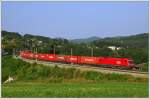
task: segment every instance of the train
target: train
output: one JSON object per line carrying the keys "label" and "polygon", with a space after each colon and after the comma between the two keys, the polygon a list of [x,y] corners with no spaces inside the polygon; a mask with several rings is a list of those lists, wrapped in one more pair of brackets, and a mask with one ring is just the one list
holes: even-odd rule
{"label": "train", "polygon": [[78,64],[82,64],[80,65],[85,64],[89,65],[93,66],[91,65],[102,66],[115,67],[119,67],[117,68],[121,67],[125,68],[132,69],[136,66],[135,65],[132,59],[130,58],[121,58],[105,57],[94,57],[82,56],[66,55],[49,54],[38,53],[34,53],[31,51],[20,51],[19,56],[20,54],[20,57],[27,59],[32,59],[44,61],[57,62],[69,63]]}

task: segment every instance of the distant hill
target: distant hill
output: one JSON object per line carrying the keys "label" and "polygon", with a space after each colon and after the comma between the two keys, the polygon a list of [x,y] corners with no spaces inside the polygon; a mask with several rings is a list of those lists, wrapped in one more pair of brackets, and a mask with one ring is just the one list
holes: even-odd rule
{"label": "distant hill", "polygon": [[75,39],[71,40],[71,42],[76,43],[92,43],[97,46],[99,47],[110,46],[118,46],[133,47],[148,47],[148,40],[149,36],[148,38],[148,33],[142,33],[140,34],[133,35],[127,36],[122,36],[114,37],[110,37],[102,38],[94,36],[92,37],[81,39]]}
{"label": "distant hill", "polygon": [[71,42],[76,43],[87,43],[97,40],[102,39],[99,37],[94,36],[92,37],[81,39],[75,39],[71,40]]}
{"label": "distant hill", "polygon": [[59,45],[59,46],[61,45],[68,44],[69,41],[67,39],[57,38],[43,37],[45,36],[33,35],[29,34],[21,35],[19,33],[15,32],[2,31],[1,33],[2,35],[2,46],[3,50],[7,51],[8,52],[12,53],[12,50],[13,48],[18,49],[32,49],[36,47],[37,47],[43,51],[48,50],[46,51],[52,50],[54,45],[56,46]]}
{"label": "distant hill", "polygon": [[76,39],[70,40],[58,38],[53,39],[48,37],[41,36],[35,35],[26,34],[23,36],[18,33],[12,32],[2,31],[2,44],[8,43],[9,44],[11,40],[13,42],[11,43],[16,42],[17,42],[21,44],[21,43],[25,43],[25,41],[34,40],[36,39],[38,41],[42,41],[48,45],[53,45],[53,44],[57,45],[61,45],[63,43],[68,43],[69,41],[74,43],[91,43],[96,46],[102,48],[100,47],[109,46],[117,46],[134,47],[140,48],[144,47],[148,48],[149,38],[148,33],[144,33],[135,35],[118,37],[110,37],[102,38],[94,36],[92,37],[81,39]]}
{"label": "distant hill", "polygon": [[3,40],[4,38],[8,40],[10,40],[16,38],[17,39],[21,39],[22,37],[23,36],[18,33],[14,32],[12,32],[2,31],[1,34]]}
{"label": "distant hill", "polygon": [[92,43],[95,44],[95,45],[100,47],[108,45],[106,46],[121,46],[132,47],[136,47],[140,48],[144,47],[148,47],[148,42],[149,38],[148,33],[143,33],[141,34],[133,35],[129,36],[117,37],[108,37],[106,38],[93,41]]}

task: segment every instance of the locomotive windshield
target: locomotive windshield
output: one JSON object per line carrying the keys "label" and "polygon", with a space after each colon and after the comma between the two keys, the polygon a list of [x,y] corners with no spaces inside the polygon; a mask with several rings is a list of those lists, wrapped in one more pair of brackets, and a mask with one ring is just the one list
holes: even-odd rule
{"label": "locomotive windshield", "polygon": [[128,64],[133,64],[133,61],[131,60],[127,61],[130,63]]}

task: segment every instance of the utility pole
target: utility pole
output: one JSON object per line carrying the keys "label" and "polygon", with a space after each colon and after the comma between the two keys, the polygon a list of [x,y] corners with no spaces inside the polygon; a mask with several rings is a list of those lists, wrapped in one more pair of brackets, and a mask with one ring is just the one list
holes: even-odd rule
{"label": "utility pole", "polygon": [[93,58],[93,48],[91,48],[91,55]]}
{"label": "utility pole", "polygon": [[13,50],[13,55],[15,58],[15,47]]}
{"label": "utility pole", "polygon": [[21,58],[20,54],[21,56],[20,52],[21,54],[21,48],[19,48],[19,55]]}
{"label": "utility pole", "polygon": [[36,49],[36,64],[37,62],[37,47]]}
{"label": "utility pole", "polygon": [[55,45],[53,48],[53,54],[55,54]]}
{"label": "utility pole", "polygon": [[72,63],[72,47],[71,49],[71,65]]}

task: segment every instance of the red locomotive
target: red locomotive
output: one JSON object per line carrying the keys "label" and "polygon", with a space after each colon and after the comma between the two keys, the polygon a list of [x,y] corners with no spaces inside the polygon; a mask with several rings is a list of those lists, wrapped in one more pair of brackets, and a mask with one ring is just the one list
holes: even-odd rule
{"label": "red locomotive", "polygon": [[33,59],[41,60],[45,61],[49,61],[62,62],[69,63],[84,64],[102,65],[107,65],[115,67],[117,66],[119,67],[134,68],[135,66],[132,59],[126,58],[120,58],[104,57],[94,57],[78,56],[63,55],[49,54],[33,53],[30,51],[22,51],[21,50],[20,55],[22,58]]}

